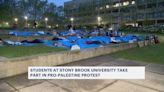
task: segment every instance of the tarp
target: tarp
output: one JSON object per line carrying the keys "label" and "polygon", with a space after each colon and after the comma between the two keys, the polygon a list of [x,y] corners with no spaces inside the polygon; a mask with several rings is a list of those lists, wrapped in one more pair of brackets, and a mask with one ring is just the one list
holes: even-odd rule
{"label": "tarp", "polygon": [[99,46],[100,45],[92,44],[86,44],[86,41],[88,41],[88,39],[78,39],[76,42],[77,45],[79,45],[80,49],[85,49],[94,48],[98,48]]}
{"label": "tarp", "polygon": [[27,36],[40,35],[49,35],[43,31],[32,32],[30,31],[11,31],[10,30],[9,35],[20,36]]}
{"label": "tarp", "polygon": [[69,32],[67,31],[62,31],[64,32],[59,32],[59,35],[64,36],[68,35]]}
{"label": "tarp", "polygon": [[48,40],[43,40],[43,44],[49,47],[57,47],[54,45],[54,41]]}
{"label": "tarp", "polygon": [[22,46],[33,46],[37,45],[37,44],[24,42],[23,44],[22,42]]}
{"label": "tarp", "polygon": [[105,36],[95,36],[90,38],[92,42],[93,41],[98,41],[105,44],[109,44],[111,41],[111,39],[109,37]]}
{"label": "tarp", "polygon": [[[133,35],[120,36],[116,37],[100,36],[95,36],[88,38],[80,38],[80,35],[79,38],[76,36],[67,37],[66,39],[54,38],[52,39],[54,40],[46,40],[38,39],[31,41],[27,41],[17,42],[7,41],[6,43],[10,45],[16,45],[29,46],[33,46],[38,44],[42,44],[47,46],[52,47],[67,48],[72,49],[70,48],[74,45],[78,45],[80,48],[80,49],[97,48],[101,46],[103,44],[110,44],[112,42],[117,42],[117,43],[121,42],[132,43],[136,41],[139,41],[144,40],[144,37],[138,36],[131,34]],[[22,32],[18,31],[12,31],[8,34],[18,36],[23,36],[40,35],[46,35],[46,33],[42,31],[34,32],[26,31]],[[60,35],[65,36],[69,34],[69,31],[65,31],[63,32],[59,32]],[[80,30],[75,30],[76,33],[81,35],[81,33],[86,33]]]}
{"label": "tarp", "polygon": [[69,40],[65,39],[64,40],[60,40],[56,41],[67,47],[70,48],[75,44],[73,42],[72,44]]}
{"label": "tarp", "polygon": [[10,34],[8,35],[21,36],[31,36],[35,33],[31,32],[22,32],[16,31],[12,31],[8,33]]}
{"label": "tarp", "polygon": [[75,41],[79,39],[80,38],[78,38],[74,36],[72,37],[71,37],[66,38],[70,41]]}
{"label": "tarp", "polygon": [[128,36],[116,37],[115,36],[115,40],[123,42],[127,42],[128,43],[134,41],[139,41],[144,40],[144,37],[140,36],[130,35],[126,35]]}
{"label": "tarp", "polygon": [[8,40],[7,40],[3,42],[5,43],[3,44],[8,45],[17,45],[18,46],[23,44],[20,42],[16,42]]}

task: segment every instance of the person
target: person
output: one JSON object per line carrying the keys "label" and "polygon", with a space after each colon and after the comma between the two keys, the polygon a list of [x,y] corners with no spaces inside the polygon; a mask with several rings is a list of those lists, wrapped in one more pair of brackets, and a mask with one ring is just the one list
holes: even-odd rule
{"label": "person", "polygon": [[155,44],[154,41],[155,43],[154,35],[152,35],[151,34],[150,39],[151,44]]}
{"label": "person", "polygon": [[0,37],[0,46],[4,45],[3,44],[3,41]]}
{"label": "person", "polygon": [[105,34],[106,36],[110,36],[110,31],[112,30],[107,29],[109,30],[106,30]]}
{"label": "person", "polygon": [[159,44],[160,42],[158,36],[154,36],[154,42],[155,44]]}
{"label": "person", "polygon": [[98,26],[95,26],[93,32],[91,32],[91,35],[94,36],[98,36],[99,32],[98,28],[96,27]]}
{"label": "person", "polygon": [[74,35],[75,33],[72,27],[70,27],[69,31],[70,35]]}
{"label": "person", "polygon": [[103,28],[100,28],[99,35],[104,36],[105,34],[105,32]]}
{"label": "person", "polygon": [[123,31],[122,34],[122,36],[125,36],[126,35]]}
{"label": "person", "polygon": [[109,35],[110,37],[114,37],[115,36],[113,30],[111,30]]}
{"label": "person", "polygon": [[17,24],[15,22],[13,25],[13,29],[16,30],[17,28]]}
{"label": "person", "polygon": [[35,20],[33,26],[35,28],[37,28],[37,22]]}
{"label": "person", "polygon": [[77,34],[76,36],[77,38],[81,38],[80,34]]}
{"label": "person", "polygon": [[83,28],[84,32],[88,32],[87,27],[85,25]]}
{"label": "person", "polygon": [[54,28],[53,32],[53,36],[58,36],[58,34]]}

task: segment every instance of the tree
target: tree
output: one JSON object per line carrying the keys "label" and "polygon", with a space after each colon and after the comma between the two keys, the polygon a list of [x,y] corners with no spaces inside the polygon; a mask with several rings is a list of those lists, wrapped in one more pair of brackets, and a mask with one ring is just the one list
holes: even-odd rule
{"label": "tree", "polygon": [[49,21],[52,24],[56,23],[56,21],[59,22],[59,17],[57,13],[57,8],[55,4],[53,3],[48,3],[48,1],[46,0],[0,0],[0,22],[4,21],[8,21],[8,22],[12,23],[14,22],[14,18],[19,18],[19,23],[24,23],[24,16],[28,16],[28,21],[31,22],[36,21],[41,22],[41,21],[43,22],[45,17],[48,17],[49,19],[48,23]]}
{"label": "tree", "polygon": [[13,7],[12,7],[15,1],[13,0],[1,0],[0,3],[0,19],[1,23],[3,21],[8,21],[12,19],[12,13]]}

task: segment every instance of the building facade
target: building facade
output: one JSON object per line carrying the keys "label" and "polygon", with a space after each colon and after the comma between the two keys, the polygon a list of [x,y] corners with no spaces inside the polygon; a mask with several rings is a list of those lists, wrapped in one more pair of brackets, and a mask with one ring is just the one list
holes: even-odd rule
{"label": "building facade", "polygon": [[69,18],[73,17],[74,19],[75,24],[80,25],[88,25],[105,24],[110,25],[117,24],[121,24],[137,26],[148,25],[163,25],[164,23],[164,0],[71,0],[73,1],[66,2],[64,5],[65,16],[66,16],[68,20]]}

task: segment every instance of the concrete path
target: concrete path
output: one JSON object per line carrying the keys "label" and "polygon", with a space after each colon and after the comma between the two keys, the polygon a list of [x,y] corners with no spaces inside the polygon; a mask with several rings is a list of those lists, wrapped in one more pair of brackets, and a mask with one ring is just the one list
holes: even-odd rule
{"label": "concrete path", "polygon": [[28,80],[27,78],[27,74],[25,74],[9,78],[3,79],[0,80],[0,92],[164,92],[164,66],[162,65],[156,65],[145,63],[134,61],[127,60],[121,59],[116,59],[112,58],[108,55],[104,55],[106,56],[102,56],[94,58],[78,61],[73,63],[65,64],[67,66],[125,66],[146,66],[146,80]]}

